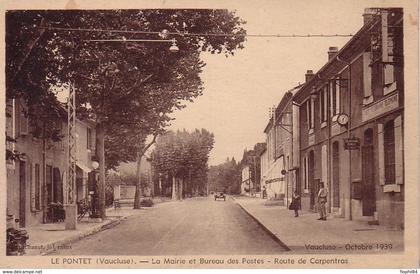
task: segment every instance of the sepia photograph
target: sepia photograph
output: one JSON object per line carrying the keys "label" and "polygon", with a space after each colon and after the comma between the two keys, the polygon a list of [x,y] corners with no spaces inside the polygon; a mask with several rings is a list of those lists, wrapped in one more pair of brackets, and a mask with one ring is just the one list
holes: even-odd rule
{"label": "sepia photograph", "polygon": [[[374,1],[270,1],[198,6],[162,2],[161,7],[139,2],[91,6],[72,0],[53,5],[18,5],[3,10],[4,38],[4,78],[3,95],[5,160],[2,175],[2,208],[6,216],[2,268],[19,268],[19,261],[41,268],[239,268],[351,268],[354,264],[377,268],[388,265],[401,268],[418,267],[418,116],[418,3],[411,2],[412,10],[402,3]],[[387,259],[393,256],[403,257],[412,254],[399,262]]]}

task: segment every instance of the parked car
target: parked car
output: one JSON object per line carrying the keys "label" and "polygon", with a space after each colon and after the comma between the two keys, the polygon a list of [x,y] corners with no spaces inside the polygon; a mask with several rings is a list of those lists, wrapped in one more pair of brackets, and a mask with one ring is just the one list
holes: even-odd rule
{"label": "parked car", "polygon": [[218,199],[224,199],[222,200],[226,201],[226,197],[224,193],[225,192],[216,192],[214,195],[214,200],[216,201]]}

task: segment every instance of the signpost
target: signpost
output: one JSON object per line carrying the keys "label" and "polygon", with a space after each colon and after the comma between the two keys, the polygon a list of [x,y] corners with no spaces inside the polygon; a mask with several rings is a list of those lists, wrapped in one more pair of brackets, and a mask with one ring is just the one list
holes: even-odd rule
{"label": "signpost", "polygon": [[360,139],[355,137],[352,137],[348,138],[344,138],[344,149],[347,150],[358,150],[360,146]]}

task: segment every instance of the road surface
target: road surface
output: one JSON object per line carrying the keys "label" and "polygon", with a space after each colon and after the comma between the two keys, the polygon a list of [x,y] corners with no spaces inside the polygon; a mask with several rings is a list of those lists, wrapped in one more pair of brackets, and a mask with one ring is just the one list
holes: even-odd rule
{"label": "road surface", "polygon": [[216,201],[210,198],[193,198],[180,201],[167,202],[159,204],[152,208],[142,209],[144,214],[130,217],[117,226],[71,244],[71,249],[61,250],[54,255],[184,255],[207,255],[230,254],[236,255],[255,254],[276,254],[284,252],[284,248],[265,231],[231,199]]}

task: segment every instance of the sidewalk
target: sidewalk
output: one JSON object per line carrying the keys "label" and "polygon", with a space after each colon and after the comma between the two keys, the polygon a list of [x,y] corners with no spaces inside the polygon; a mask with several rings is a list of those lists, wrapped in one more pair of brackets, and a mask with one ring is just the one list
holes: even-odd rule
{"label": "sidewalk", "polygon": [[369,225],[363,222],[351,221],[340,218],[329,217],[327,221],[318,221],[319,214],[305,211],[299,211],[299,217],[295,218],[293,211],[289,210],[284,206],[264,206],[265,200],[259,198],[241,197],[232,197],[235,202],[241,207],[268,231],[272,236],[276,238],[293,253],[323,253],[327,254],[348,253],[377,253],[402,252],[404,247],[404,231],[389,230],[385,227],[376,225]]}
{"label": "sidewalk", "polygon": [[[109,208],[106,211],[107,218],[100,223],[90,222],[88,217],[84,217],[77,225],[77,230],[65,230],[65,222],[46,224],[41,224],[29,227],[24,229],[28,232],[29,238],[27,242],[26,255],[46,255],[57,249],[63,249],[70,248],[70,243],[74,242],[103,230],[111,228],[121,223],[121,221],[131,216],[135,216],[143,214],[147,210],[153,209],[153,207],[149,208],[142,207],[140,210],[135,210],[130,207],[122,207],[117,209]],[[166,202],[166,199],[156,199],[154,201],[156,206],[163,202]]]}

